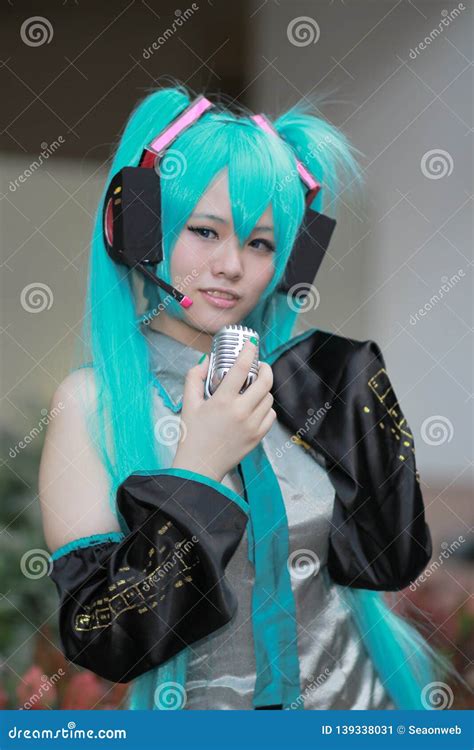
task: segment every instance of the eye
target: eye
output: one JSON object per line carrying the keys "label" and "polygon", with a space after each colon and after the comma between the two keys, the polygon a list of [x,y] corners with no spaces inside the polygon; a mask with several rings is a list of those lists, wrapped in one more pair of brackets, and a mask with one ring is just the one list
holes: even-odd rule
{"label": "eye", "polygon": [[209,235],[204,233],[207,233],[212,232],[215,236],[216,237],[218,236],[216,232],[212,229],[207,227],[187,226],[188,230],[192,232],[205,239],[209,239]]}
{"label": "eye", "polygon": [[264,239],[255,239],[250,242],[250,244],[255,243],[260,243],[266,247],[266,248],[269,252],[273,252],[275,251],[275,247],[273,243],[268,240]]}

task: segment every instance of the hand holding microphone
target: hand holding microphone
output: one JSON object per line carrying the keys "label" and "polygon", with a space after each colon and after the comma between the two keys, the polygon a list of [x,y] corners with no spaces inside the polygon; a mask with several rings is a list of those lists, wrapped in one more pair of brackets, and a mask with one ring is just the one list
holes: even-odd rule
{"label": "hand holding microphone", "polygon": [[259,364],[258,375],[243,393],[239,392],[251,377],[256,351],[256,346],[247,340],[218,386],[209,398],[205,398],[204,385],[208,374],[209,357],[188,371],[185,383],[181,419],[183,424],[182,435],[173,463],[173,468],[187,469],[207,476],[219,482],[258,444],[269,430],[277,415],[272,406],[274,398],[270,392],[273,382],[273,374],[270,365],[263,362]]}

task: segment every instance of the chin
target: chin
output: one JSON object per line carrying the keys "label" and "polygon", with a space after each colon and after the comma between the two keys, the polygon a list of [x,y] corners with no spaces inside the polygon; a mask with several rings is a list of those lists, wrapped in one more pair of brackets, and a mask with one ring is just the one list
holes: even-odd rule
{"label": "chin", "polygon": [[[190,319],[190,323],[193,327],[205,332],[213,335],[225,325],[241,323],[240,322],[244,316],[241,311],[235,309],[210,310],[196,309],[195,315]],[[192,315],[192,306],[189,311],[188,315]]]}

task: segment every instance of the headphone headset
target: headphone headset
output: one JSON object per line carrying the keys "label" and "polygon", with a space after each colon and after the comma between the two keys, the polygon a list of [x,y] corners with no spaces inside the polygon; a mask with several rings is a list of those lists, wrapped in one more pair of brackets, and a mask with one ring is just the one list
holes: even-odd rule
{"label": "headphone headset", "polygon": [[[136,269],[170,294],[184,309],[194,304],[190,298],[157,276],[149,269],[163,261],[161,215],[161,195],[159,165],[166,151],[181,133],[202,116],[214,104],[201,94],[144,148],[137,167],[125,167],[115,174],[108,185],[104,202],[103,217],[103,232],[106,249],[110,257],[117,263]],[[335,220],[309,207],[322,186],[295,156],[298,173],[306,188],[306,209],[281,281],[276,290],[302,299],[306,295],[319,269],[336,224]],[[264,115],[260,114],[250,117],[258,126],[267,132],[281,137]]]}

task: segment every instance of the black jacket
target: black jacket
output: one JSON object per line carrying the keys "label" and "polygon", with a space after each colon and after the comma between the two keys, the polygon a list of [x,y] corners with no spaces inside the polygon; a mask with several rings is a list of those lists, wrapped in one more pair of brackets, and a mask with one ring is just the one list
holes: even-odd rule
{"label": "black jacket", "polygon": [[[164,469],[151,472],[135,472],[125,479],[117,491],[117,507],[129,530],[122,539],[84,538],[75,549],[62,548],[53,554],[52,578],[60,596],[59,627],[64,653],[69,659],[112,681],[126,682],[168,660],[178,652],[229,622],[237,610],[237,598],[225,579],[225,569],[243,535],[249,516],[244,502],[225,486],[203,476],[177,469]],[[412,582],[426,566],[432,554],[431,537],[424,516],[423,502],[415,460],[413,437],[394,394],[379,347],[372,341],[360,341],[312,329],[281,346],[272,357],[274,407],[279,419],[328,471],[335,493],[327,566],[330,576],[338,584],[367,589],[398,590]]]}
{"label": "black jacket", "polygon": [[274,406],[279,420],[313,449],[316,460],[321,457],[335,490],[335,496],[327,565],[332,579],[337,583],[353,587],[381,590],[399,590],[409,585],[427,565],[432,554],[431,534],[425,520],[423,501],[415,458],[414,439],[391,384],[380,348],[373,340],[359,341],[323,331],[315,330],[301,335],[288,349],[286,344],[272,362]]}

